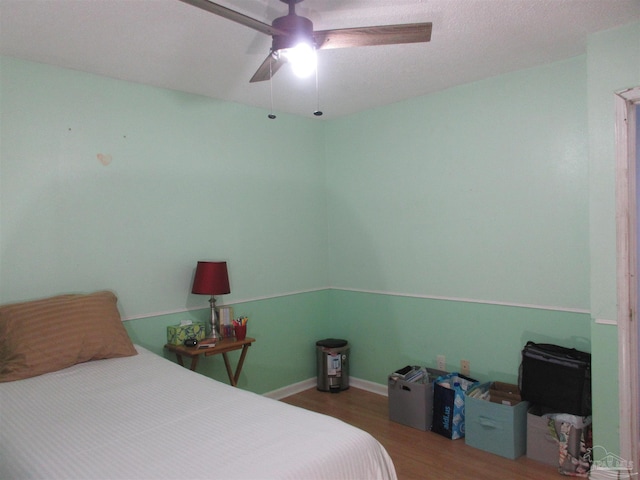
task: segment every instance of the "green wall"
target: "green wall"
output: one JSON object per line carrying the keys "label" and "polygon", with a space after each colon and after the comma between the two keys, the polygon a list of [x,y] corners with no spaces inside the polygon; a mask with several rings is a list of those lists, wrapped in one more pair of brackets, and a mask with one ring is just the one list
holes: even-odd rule
{"label": "green wall", "polygon": [[[617,329],[593,320],[615,320],[615,214],[613,172],[613,90],[640,83],[637,24],[591,37],[587,56],[504,75],[328,122],[282,115],[272,123],[262,110],[8,58],[0,58],[0,303],[66,292],[109,288],[117,292],[127,328],[135,342],[162,354],[166,326],[186,318],[205,320],[207,299],[188,292],[197,259],[229,260],[232,293],[219,299],[250,318],[249,333],[259,340],[251,348],[239,386],[262,393],[315,376],[315,339],[342,335],[352,343],[352,376],[383,384],[390,370],[408,362],[435,366],[435,356],[444,353],[451,369],[466,357],[476,378],[515,381],[520,348],[528,340],[555,342],[594,352],[595,442],[617,452]],[[221,358],[203,361],[201,372],[224,380]]]}
{"label": "green wall", "polygon": [[546,343],[557,343],[586,351],[590,350],[589,318],[587,314],[446,300],[440,300],[373,293],[333,290],[331,294],[331,310],[340,320],[334,324],[338,336],[351,340],[351,375],[377,383],[385,384],[387,373],[408,364],[437,368],[436,355],[445,355],[448,370],[459,370],[460,360],[470,360],[471,376],[480,381],[498,381],[517,383],[521,348],[528,340]]}
{"label": "green wall", "polygon": [[585,55],[566,61],[504,75],[334,121],[327,126],[327,156],[330,282],[332,289],[331,313],[338,333],[352,339],[352,374],[382,384],[386,373],[406,364],[425,364],[435,368],[437,355],[445,355],[448,369],[458,370],[461,358],[470,360],[472,377],[516,383],[522,346],[529,340],[553,343],[590,351],[589,280],[587,87]]}
{"label": "green wall", "polygon": [[640,85],[640,22],[625,27],[595,34],[589,37],[588,50],[589,164],[590,171],[589,198],[590,228],[590,310],[594,322],[592,326],[594,432],[594,441],[604,446],[611,452],[619,452],[618,377],[618,335],[616,327],[602,322],[615,322],[617,314],[616,271],[616,192],[615,120],[614,92]]}
{"label": "green wall", "polygon": [[331,122],[327,128],[327,155],[330,274],[332,287],[360,289],[587,311],[589,307],[587,106],[586,101],[586,57],[504,75]]}
{"label": "green wall", "polygon": [[[115,289],[126,317],[208,306],[207,298],[190,294],[191,282],[197,260],[228,260],[232,293],[219,299],[225,303],[326,287],[326,215],[324,177],[323,132],[315,121],[279,114],[277,122],[267,120],[265,112],[240,105],[2,57],[0,100],[2,104],[2,123],[0,199],[3,206],[0,251],[0,301],[5,302],[71,291]],[[112,158],[106,167],[98,158]]]}

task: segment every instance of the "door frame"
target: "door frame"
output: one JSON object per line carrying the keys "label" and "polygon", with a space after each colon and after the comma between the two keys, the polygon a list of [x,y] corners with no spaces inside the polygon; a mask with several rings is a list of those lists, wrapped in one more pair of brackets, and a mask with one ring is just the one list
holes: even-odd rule
{"label": "door frame", "polygon": [[636,120],[636,105],[640,105],[640,86],[617,92],[615,97],[616,115],[616,199],[617,253],[617,282],[618,304],[617,320],[618,336],[618,356],[620,457],[631,462],[634,467],[638,465],[638,450],[640,433],[639,418],[639,385],[638,348],[640,332],[638,325],[638,222],[637,176],[638,169],[636,153]]}

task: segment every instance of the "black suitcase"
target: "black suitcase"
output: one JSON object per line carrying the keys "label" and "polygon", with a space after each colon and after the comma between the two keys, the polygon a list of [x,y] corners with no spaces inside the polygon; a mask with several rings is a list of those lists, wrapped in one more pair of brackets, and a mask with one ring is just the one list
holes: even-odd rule
{"label": "black suitcase", "polygon": [[529,341],[522,351],[522,359],[519,375],[519,385],[523,400],[548,407],[560,413],[567,413],[582,416],[591,415],[591,354],[584,352],[551,344],[539,344]]}

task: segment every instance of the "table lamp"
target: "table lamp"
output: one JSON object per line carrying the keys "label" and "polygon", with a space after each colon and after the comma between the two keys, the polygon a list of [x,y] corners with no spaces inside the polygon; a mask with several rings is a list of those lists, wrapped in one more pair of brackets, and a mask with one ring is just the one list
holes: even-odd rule
{"label": "table lamp", "polygon": [[210,320],[210,333],[207,338],[220,339],[219,330],[218,312],[215,306],[216,301],[214,295],[230,294],[230,289],[226,262],[198,261],[192,288],[192,294],[205,294],[210,295],[210,305],[211,309]]}

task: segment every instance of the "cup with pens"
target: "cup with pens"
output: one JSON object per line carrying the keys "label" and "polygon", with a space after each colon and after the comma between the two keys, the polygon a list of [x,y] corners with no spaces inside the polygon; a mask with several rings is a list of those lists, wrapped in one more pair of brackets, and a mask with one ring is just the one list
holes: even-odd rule
{"label": "cup with pens", "polygon": [[248,319],[247,317],[241,317],[233,320],[233,324],[236,340],[240,341],[246,339],[246,327]]}

